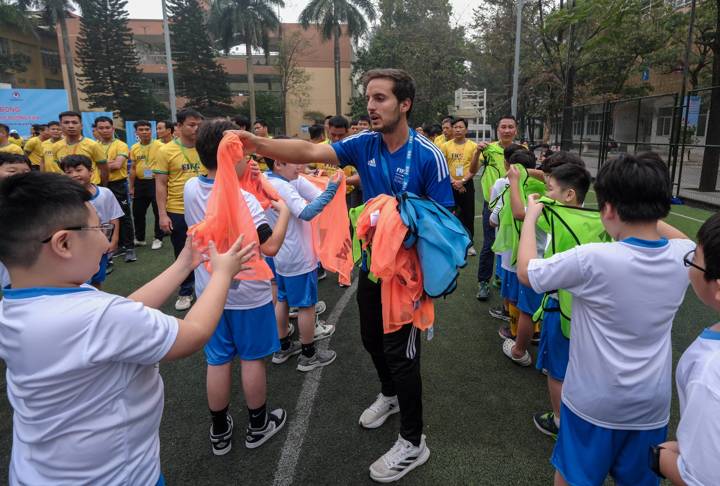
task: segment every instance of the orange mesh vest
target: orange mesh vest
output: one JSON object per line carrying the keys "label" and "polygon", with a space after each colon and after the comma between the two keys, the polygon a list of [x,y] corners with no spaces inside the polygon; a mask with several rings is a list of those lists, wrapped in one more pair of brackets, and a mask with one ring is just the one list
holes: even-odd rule
{"label": "orange mesh vest", "polygon": [[253,175],[251,170],[247,169],[240,178],[240,185],[242,189],[254,195],[265,211],[270,205],[271,200],[278,201],[280,197],[276,190],[262,173],[255,175]]}
{"label": "orange mesh vest", "polygon": [[[272,271],[260,254],[258,234],[252,216],[243,196],[235,168],[236,162],[243,159],[243,147],[239,138],[232,134],[226,134],[219,145],[217,156],[218,164],[216,178],[211,192],[203,221],[189,228],[188,234],[192,236],[199,251],[206,251],[210,241],[214,242],[219,253],[226,252],[241,234],[244,235],[243,246],[255,242],[251,259],[245,265],[251,268],[237,274],[234,278],[238,280],[269,280],[273,278]],[[205,263],[209,272],[213,272],[209,261]]]}

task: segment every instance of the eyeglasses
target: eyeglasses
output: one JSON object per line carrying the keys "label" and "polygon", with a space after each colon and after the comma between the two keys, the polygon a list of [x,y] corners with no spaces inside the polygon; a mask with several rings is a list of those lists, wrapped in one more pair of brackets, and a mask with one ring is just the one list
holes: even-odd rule
{"label": "eyeglasses", "polygon": [[692,267],[704,273],[706,272],[706,269],[697,265],[693,262],[695,254],[696,249],[694,249],[690,251],[683,257],[683,262],[686,267]]}
{"label": "eyeglasses", "polygon": [[110,223],[106,223],[95,226],[80,226],[64,228],[58,230],[51,235],[47,238],[41,241],[41,243],[48,243],[52,238],[57,231],[84,231],[97,230],[102,231],[109,241],[111,241],[114,230],[114,225]]}

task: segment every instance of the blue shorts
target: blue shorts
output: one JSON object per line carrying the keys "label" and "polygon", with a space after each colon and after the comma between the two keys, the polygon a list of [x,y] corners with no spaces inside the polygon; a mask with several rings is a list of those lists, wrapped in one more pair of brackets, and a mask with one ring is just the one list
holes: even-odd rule
{"label": "blue shorts", "polygon": [[106,273],[109,260],[109,256],[107,253],[103,255],[99,263],[99,268],[96,274],[92,276],[88,283],[95,285],[96,284],[100,284],[105,281],[106,277]]}
{"label": "blue shorts", "polygon": [[518,301],[519,289],[519,281],[516,273],[508,270],[503,270],[501,293],[502,297],[509,300],[511,302],[515,303]]}
{"label": "blue shorts", "polygon": [[649,447],[666,441],[667,426],[651,430],[617,430],[600,427],[584,420],[575,414],[563,403],[561,407],[561,425],[551,462],[569,484],[576,486],[594,486],[603,484],[608,474],[612,476],[618,486],[658,486],[661,480],[651,471],[648,461]]}
{"label": "blue shorts", "polygon": [[231,362],[235,356],[247,361],[265,358],[281,348],[280,346],[273,303],[271,302],[257,308],[242,310],[224,310],[219,323],[214,333],[204,349],[208,365],[217,366]]}
{"label": "blue shorts", "polygon": [[[564,381],[569,359],[569,339],[563,335],[561,327],[560,311],[549,311],[545,310],[543,318],[540,341],[538,348],[536,367],[539,370],[545,369],[550,377],[559,381]],[[559,308],[559,302],[555,299],[549,298],[545,304],[545,309],[550,309]]]}
{"label": "blue shorts", "polygon": [[277,275],[275,266],[274,261],[272,257],[267,257],[266,255],[265,260],[266,262],[272,271],[273,275],[273,280],[277,279]]}
{"label": "blue shorts", "polygon": [[544,294],[538,294],[530,287],[524,285],[518,281],[518,295],[517,308],[522,312],[531,316],[540,308]]}
{"label": "blue shorts", "polygon": [[289,306],[301,308],[314,306],[318,300],[318,288],[317,269],[307,273],[290,277],[286,277],[278,274],[276,278],[278,289],[278,301],[283,302],[287,302]]}

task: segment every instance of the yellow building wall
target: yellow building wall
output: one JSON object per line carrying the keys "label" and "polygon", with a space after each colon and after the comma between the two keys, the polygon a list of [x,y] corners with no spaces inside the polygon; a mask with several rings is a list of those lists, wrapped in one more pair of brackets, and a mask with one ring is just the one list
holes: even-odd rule
{"label": "yellow building wall", "polygon": [[[4,26],[0,33],[0,37],[9,48],[11,54],[24,54],[30,57],[30,61],[26,66],[26,70],[15,74],[6,81],[11,83],[13,87],[33,89],[54,88],[62,88],[61,84],[63,80],[59,56],[55,57],[56,68],[45,67],[43,63],[42,50],[57,54],[58,50],[54,34],[53,35],[41,33],[37,38],[31,33]],[[56,84],[52,85],[53,80]]]}

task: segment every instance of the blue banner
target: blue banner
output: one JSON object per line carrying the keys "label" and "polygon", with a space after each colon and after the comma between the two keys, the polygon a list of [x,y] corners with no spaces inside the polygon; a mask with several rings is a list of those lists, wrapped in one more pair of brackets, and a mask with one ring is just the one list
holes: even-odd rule
{"label": "blue banner", "polygon": [[99,117],[104,116],[113,119],[113,112],[82,112],[83,136],[94,139],[93,134],[93,125],[95,120]]}
{"label": "blue banner", "polygon": [[61,89],[0,89],[0,123],[6,124],[12,129],[17,130],[19,134],[25,138],[30,137],[32,124],[44,124],[50,121],[58,120],[58,114],[68,109],[67,95],[65,90]]}
{"label": "blue banner", "polygon": [[[133,124],[136,122],[134,121],[126,121],[125,125],[126,131],[126,138],[127,138],[126,142],[128,147],[132,147],[137,141]],[[150,121],[152,134],[152,138],[155,139],[156,137],[156,121]]]}

